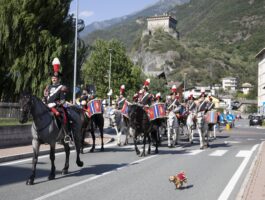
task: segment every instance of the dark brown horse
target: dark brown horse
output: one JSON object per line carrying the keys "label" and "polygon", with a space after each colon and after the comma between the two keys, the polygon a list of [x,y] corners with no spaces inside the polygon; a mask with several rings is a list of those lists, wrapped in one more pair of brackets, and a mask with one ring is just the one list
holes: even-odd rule
{"label": "dark brown horse", "polygon": [[[151,152],[151,137],[155,143],[155,153],[158,153],[158,142],[159,144],[157,130],[155,129],[142,105],[138,104],[131,104],[133,105],[129,105],[129,125],[130,129],[133,133],[134,143],[136,154],[141,156],[145,156],[145,148],[146,140],[147,138],[149,143],[148,150],[148,154],[152,153]],[[140,152],[137,146],[137,137],[139,136],[142,135],[143,137],[143,151],[140,155]]]}

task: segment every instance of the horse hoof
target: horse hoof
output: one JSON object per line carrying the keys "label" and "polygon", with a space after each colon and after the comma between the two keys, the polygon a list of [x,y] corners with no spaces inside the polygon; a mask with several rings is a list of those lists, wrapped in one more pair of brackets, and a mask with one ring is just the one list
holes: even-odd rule
{"label": "horse hoof", "polygon": [[64,175],[68,174],[68,169],[63,169],[61,174]]}
{"label": "horse hoof", "polygon": [[205,149],[203,148],[205,147],[200,147],[201,150]]}
{"label": "horse hoof", "polygon": [[104,151],[104,147],[101,147],[101,150],[99,151],[103,152]]}
{"label": "horse hoof", "polygon": [[55,174],[51,174],[53,175],[49,175],[48,180],[52,180],[55,179]]}
{"label": "horse hoof", "polygon": [[157,149],[155,152],[155,154],[158,154],[159,153]]}
{"label": "horse hoof", "polygon": [[29,180],[26,181],[26,185],[33,185],[34,184],[34,180],[29,179]]}
{"label": "horse hoof", "polygon": [[94,152],[94,148],[92,148],[91,147],[90,152]]}
{"label": "horse hoof", "polygon": [[85,164],[81,161],[77,161],[76,163],[79,167],[83,167],[83,164]]}

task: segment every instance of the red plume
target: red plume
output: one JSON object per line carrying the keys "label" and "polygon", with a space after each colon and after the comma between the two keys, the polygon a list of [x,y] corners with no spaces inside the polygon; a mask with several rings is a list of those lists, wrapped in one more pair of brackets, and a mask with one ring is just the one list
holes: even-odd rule
{"label": "red plume", "polygon": [[59,72],[60,68],[60,62],[58,58],[54,58],[52,63],[54,72]]}

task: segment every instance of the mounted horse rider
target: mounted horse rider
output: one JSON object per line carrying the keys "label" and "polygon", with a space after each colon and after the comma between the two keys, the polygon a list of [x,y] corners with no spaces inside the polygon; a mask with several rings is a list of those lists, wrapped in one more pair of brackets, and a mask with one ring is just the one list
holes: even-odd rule
{"label": "mounted horse rider", "polygon": [[139,103],[145,106],[150,106],[152,103],[153,97],[154,96],[147,91],[149,91],[150,79],[146,79],[146,81],[144,83],[143,88],[139,91],[138,102]]}
{"label": "mounted horse rider", "polygon": [[122,109],[124,104],[126,100],[125,93],[125,85],[121,85],[120,88],[120,94],[116,101],[116,107],[119,111],[120,110]]}
{"label": "mounted horse rider", "polygon": [[51,111],[56,117],[56,118],[60,120],[62,126],[64,127],[65,131],[65,142],[69,142],[70,138],[68,134],[69,128],[70,128],[68,120],[69,118],[67,111],[64,105],[66,102],[66,95],[68,91],[67,87],[59,82],[62,75],[60,72],[60,62],[58,58],[54,58],[53,63],[52,61],[53,67],[53,71],[51,82],[52,80],[52,84],[47,86],[44,91],[44,103],[49,107]]}
{"label": "mounted horse rider", "polygon": [[195,99],[192,92],[191,91],[188,97],[188,100],[186,104],[186,108],[188,113],[192,115],[193,127],[195,130],[196,126],[196,117],[195,117],[197,110],[197,106],[195,100]]}
{"label": "mounted horse rider", "polygon": [[179,93],[177,93],[177,90],[176,85],[173,85],[171,88],[170,99],[168,99],[167,104],[167,109],[170,111],[174,111],[175,114],[180,113],[180,112],[182,108],[182,104],[181,106],[179,99],[180,101]]}

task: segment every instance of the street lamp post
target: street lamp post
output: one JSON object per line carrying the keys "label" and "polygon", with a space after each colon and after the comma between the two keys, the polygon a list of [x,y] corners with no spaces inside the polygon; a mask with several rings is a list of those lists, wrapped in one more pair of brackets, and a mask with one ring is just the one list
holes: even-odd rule
{"label": "street lamp post", "polygon": [[75,104],[76,98],[76,76],[77,60],[77,33],[78,17],[78,8],[79,0],[77,0],[76,7],[76,14],[75,29],[75,45],[74,60],[74,75],[73,90],[73,104]]}
{"label": "street lamp post", "polygon": [[185,102],[185,98],[186,84],[186,73],[184,73],[184,86],[183,90],[184,88],[184,92],[183,95],[184,93],[183,98]]}
{"label": "street lamp post", "polygon": [[112,58],[112,49],[109,49],[109,94],[108,92],[109,96],[109,107],[111,104],[111,100],[110,99],[112,98],[110,98],[112,94],[111,87],[111,72]]}

